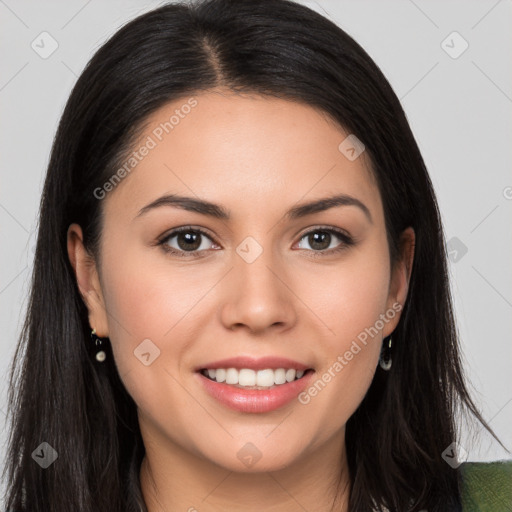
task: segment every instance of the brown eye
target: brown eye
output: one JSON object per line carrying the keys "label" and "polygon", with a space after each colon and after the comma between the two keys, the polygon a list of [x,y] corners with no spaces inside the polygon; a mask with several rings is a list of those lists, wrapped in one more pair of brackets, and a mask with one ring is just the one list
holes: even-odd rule
{"label": "brown eye", "polygon": [[201,230],[194,228],[186,228],[176,229],[158,243],[167,251],[179,255],[183,255],[188,252],[190,256],[196,256],[201,252],[212,248],[215,244],[207,234]]}
{"label": "brown eye", "polygon": [[327,232],[323,231],[318,231],[308,235],[308,241],[311,247],[316,250],[324,250],[329,248],[331,240],[331,234]]}
{"label": "brown eye", "polygon": [[332,228],[324,229],[318,228],[303,235],[299,243],[298,247],[302,249],[310,249],[314,252],[324,252],[329,253],[341,250],[349,246],[354,244],[354,240],[347,234]]}
{"label": "brown eye", "polygon": [[201,243],[201,239],[202,235],[198,233],[192,232],[186,232],[176,235],[177,244],[181,250],[186,250],[184,251],[192,250],[196,250],[200,247]]}

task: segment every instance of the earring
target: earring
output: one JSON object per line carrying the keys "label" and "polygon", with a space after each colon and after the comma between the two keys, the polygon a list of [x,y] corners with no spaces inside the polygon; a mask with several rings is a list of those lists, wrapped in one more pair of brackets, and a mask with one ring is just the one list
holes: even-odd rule
{"label": "earring", "polygon": [[[96,347],[102,348],[103,344],[104,344],[103,340],[96,335],[96,331],[94,328],[91,332],[91,339]],[[96,360],[99,362],[104,362],[106,358],[106,354],[104,350],[98,350],[96,354]]]}
{"label": "earring", "polygon": [[388,341],[384,340],[379,361],[379,364],[382,369],[386,371],[389,371],[392,365],[391,348],[392,350],[392,339],[389,335]]}

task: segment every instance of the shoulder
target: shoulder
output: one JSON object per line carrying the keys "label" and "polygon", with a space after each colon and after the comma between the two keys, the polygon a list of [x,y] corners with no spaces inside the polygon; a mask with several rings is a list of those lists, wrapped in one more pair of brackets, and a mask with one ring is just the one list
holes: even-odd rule
{"label": "shoulder", "polygon": [[462,504],[464,512],[494,512],[512,510],[512,459],[492,462],[464,462],[459,468],[461,476],[462,488]]}

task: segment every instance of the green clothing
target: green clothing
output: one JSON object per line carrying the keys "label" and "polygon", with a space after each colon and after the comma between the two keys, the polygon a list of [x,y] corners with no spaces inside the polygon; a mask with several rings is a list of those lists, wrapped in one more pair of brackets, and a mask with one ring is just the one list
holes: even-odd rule
{"label": "green clothing", "polygon": [[464,463],[459,467],[462,477],[462,502],[463,512],[512,512],[512,460],[504,460],[489,463],[471,462]]}

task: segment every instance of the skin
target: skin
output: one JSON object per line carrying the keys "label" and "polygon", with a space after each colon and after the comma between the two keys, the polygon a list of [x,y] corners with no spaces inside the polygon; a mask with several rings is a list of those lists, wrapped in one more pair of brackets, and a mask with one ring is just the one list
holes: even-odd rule
{"label": "skin", "polygon": [[[90,324],[100,336],[109,336],[120,376],[136,403],[146,452],[139,476],[148,511],[261,511],[330,510],[334,499],[333,486],[341,474],[340,510],[348,511],[348,477],[345,447],[345,425],[366,394],[377,367],[383,337],[392,333],[401,317],[398,312],[307,405],[294,400],[278,410],[260,414],[243,413],[226,408],[205,392],[193,370],[198,365],[237,355],[279,355],[305,363],[321,376],[349,349],[354,339],[396,304],[405,304],[413,259],[414,233],[410,227],[402,235],[401,260],[391,268],[381,199],[365,152],[352,162],[337,149],[348,134],[324,114],[310,106],[276,98],[240,95],[221,90],[196,95],[197,104],[104,200],[104,226],[101,239],[101,266],[84,250],[81,226],[72,223],[68,231],[68,251],[80,290],[89,309]],[[216,202],[231,212],[231,220],[222,220],[170,206],[156,208],[137,218],[139,210],[167,192]],[[181,257],[165,252],[156,239],[180,226],[201,227],[211,238],[201,238],[200,257]],[[290,221],[284,214],[293,206],[340,193],[351,195],[367,205],[372,221],[357,206],[339,206]],[[306,234],[327,226],[347,231],[357,242],[337,253],[315,248]],[[185,103],[188,98],[163,106],[150,117],[141,141]],[[235,250],[248,235],[254,238],[264,251],[253,263],[247,263]],[[161,354],[147,367],[132,352],[146,338],[159,348]],[[255,445],[262,457],[249,468],[236,455],[247,442]],[[337,248],[344,243],[333,234],[329,248]],[[166,242],[179,251],[176,236]]]}

